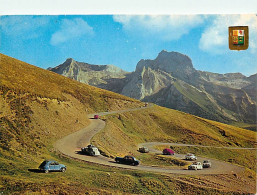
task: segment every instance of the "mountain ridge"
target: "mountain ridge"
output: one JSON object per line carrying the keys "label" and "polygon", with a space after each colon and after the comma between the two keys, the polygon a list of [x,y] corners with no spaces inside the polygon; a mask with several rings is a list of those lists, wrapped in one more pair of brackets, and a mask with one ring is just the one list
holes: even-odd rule
{"label": "mountain ridge", "polygon": [[[256,94],[257,90],[255,86],[257,73],[248,77],[240,73],[230,73],[222,74],[196,70],[193,65],[192,61],[189,56],[174,51],[170,52],[162,50],[154,60],[148,59],[139,61],[134,72],[124,72],[120,71],[119,74],[110,74],[103,71],[95,72],[85,70],[86,72],[81,68],[80,78],[75,77],[76,74],[72,74],[68,77],[98,87],[113,91],[139,100],[152,102],[162,106],[175,109],[199,116],[218,121],[229,123],[234,121],[256,124],[256,115],[254,110],[256,110]],[[66,76],[65,73],[60,72],[58,73]]]}

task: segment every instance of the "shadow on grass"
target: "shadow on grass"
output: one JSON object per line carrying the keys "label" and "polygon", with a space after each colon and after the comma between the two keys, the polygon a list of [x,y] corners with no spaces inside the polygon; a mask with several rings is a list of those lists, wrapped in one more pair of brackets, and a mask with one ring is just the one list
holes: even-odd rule
{"label": "shadow on grass", "polygon": [[75,154],[84,155],[84,156],[93,157],[99,157],[96,155],[90,155],[84,152],[80,151],[75,151]]}
{"label": "shadow on grass", "polygon": [[37,169],[28,169],[29,172],[40,173],[44,173],[44,171]]}

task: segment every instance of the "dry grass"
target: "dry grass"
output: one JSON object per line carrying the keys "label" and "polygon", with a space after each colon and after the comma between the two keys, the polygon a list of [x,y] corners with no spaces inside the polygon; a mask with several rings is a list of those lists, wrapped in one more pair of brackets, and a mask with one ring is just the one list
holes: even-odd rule
{"label": "dry grass", "polygon": [[2,54],[0,54],[0,63],[1,67],[0,74],[1,81],[0,86],[4,92],[5,91],[11,89],[17,91],[18,94],[27,93],[34,96],[44,98],[55,99],[59,101],[68,101],[66,94],[70,94],[82,103],[86,107],[91,111],[104,111],[107,109],[111,110],[118,109],[126,107],[134,107],[138,106],[142,104],[137,100],[108,91],[84,84],[52,72],[34,66]]}
{"label": "dry grass", "polygon": [[7,156],[13,156],[27,158],[36,158],[41,155],[46,151],[46,146],[50,146],[55,140],[80,129],[89,123],[87,115],[88,112],[102,111],[135,107],[143,104],[138,101],[117,94],[86,85],[46,70],[41,69],[10,57],[0,54],[0,63],[1,67],[0,72],[0,107],[1,139],[0,146],[3,150],[2,152]]}
{"label": "dry grass", "polygon": [[[86,85],[51,72],[36,67],[4,55],[0,53],[0,146],[1,166],[0,170],[1,176],[6,177],[9,182],[4,183],[4,187],[12,183],[14,177],[16,177],[17,186],[21,183],[32,182],[32,187],[37,185],[33,183],[38,180],[19,176],[22,174],[28,175],[29,164],[34,164],[38,165],[42,160],[51,158],[51,152],[53,152],[52,145],[57,139],[76,131],[88,125],[89,122],[87,114],[98,111],[115,110],[127,108],[139,107],[143,104],[136,100],[117,94]],[[22,189],[26,188],[26,185],[19,188]]]}
{"label": "dry grass", "polygon": [[255,132],[224,124],[208,120],[181,112],[157,106],[143,111],[137,111],[107,116],[107,123],[106,128],[93,138],[93,142],[101,148],[108,156],[123,155],[127,154],[138,155],[137,146],[139,143],[155,141],[160,142],[172,142],[194,144],[215,146],[254,147],[255,145],[255,138],[256,134]]}
{"label": "dry grass", "polygon": [[[0,193],[33,193],[68,194],[75,193],[79,194],[87,192],[89,194],[112,194],[127,193],[154,194],[159,193],[168,194],[179,193],[184,194],[189,191],[193,193],[211,194],[217,194],[225,192],[239,192],[231,188],[219,187],[211,189],[215,185],[222,186],[222,181],[208,182],[208,187],[198,185],[198,180],[192,180],[186,177],[176,177],[110,168],[65,158],[54,151],[51,144],[57,139],[75,131],[88,124],[87,113],[97,111],[116,110],[126,108],[138,107],[142,105],[139,101],[77,82],[59,75],[33,66],[1,54],[0,55],[0,158]],[[205,138],[213,144],[224,145],[235,144],[232,138],[240,139],[239,144],[252,146],[252,134],[241,132],[239,137],[227,130],[227,126],[213,124],[208,121],[204,121],[190,115],[156,106],[152,109],[120,114],[107,117],[107,128],[94,138],[106,153],[111,155],[127,153],[137,153],[137,143],[149,141],[182,141],[199,142]],[[68,166],[68,170],[65,174],[59,173],[43,174],[27,171],[37,167],[43,159],[53,159]],[[219,136],[221,128],[227,133],[231,133],[230,137]],[[210,129],[202,132],[199,127]],[[243,178],[247,182],[252,182],[252,180]],[[229,177],[228,181],[235,182]],[[203,178],[198,179],[203,182]],[[191,122],[187,120],[196,120]],[[244,192],[248,192],[246,188]]]}

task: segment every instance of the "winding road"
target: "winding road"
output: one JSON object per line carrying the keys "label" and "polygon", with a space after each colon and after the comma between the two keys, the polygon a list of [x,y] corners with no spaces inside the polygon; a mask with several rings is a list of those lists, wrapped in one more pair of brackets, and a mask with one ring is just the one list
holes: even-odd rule
{"label": "winding road", "polygon": [[[105,127],[105,121],[97,119],[92,119],[94,114],[89,115],[90,125],[57,141],[54,145],[55,148],[62,153],[67,156],[89,162],[103,165],[112,167],[116,167],[120,168],[153,172],[163,173],[184,174],[189,175],[212,174],[228,174],[241,172],[245,169],[239,166],[228,163],[222,161],[211,159],[212,167],[201,170],[196,171],[192,170],[188,170],[181,168],[173,168],[140,165],[138,166],[133,166],[120,164],[116,163],[113,159],[102,156],[97,157],[93,156],[82,155],[79,153],[82,147],[87,146],[90,142],[91,138]],[[181,144],[173,143],[147,142],[149,143],[144,143],[138,145],[140,146],[145,146],[149,148],[151,152],[156,153],[160,153],[160,151],[154,149],[154,145],[166,145],[193,146],[198,146],[198,145]],[[101,116],[111,114],[136,111],[136,110],[148,109],[152,105],[146,107],[131,109],[122,110],[109,112],[95,113]],[[179,154],[175,154],[175,157],[183,159],[185,155]],[[202,161],[207,159],[205,158],[198,157],[198,161]],[[245,148],[235,148],[238,149],[247,149]],[[209,147],[207,146],[199,146],[201,147]],[[250,149],[256,149],[254,148],[247,148]],[[228,147],[230,149],[234,149],[229,147]]]}

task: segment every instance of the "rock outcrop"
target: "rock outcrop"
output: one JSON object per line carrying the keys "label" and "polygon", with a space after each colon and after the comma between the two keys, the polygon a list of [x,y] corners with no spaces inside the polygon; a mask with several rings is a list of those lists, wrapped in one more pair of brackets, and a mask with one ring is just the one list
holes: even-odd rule
{"label": "rock outcrop", "polygon": [[120,93],[123,86],[122,83],[124,82],[121,80],[126,79],[127,72],[113,65],[94,65],[86,63],[80,62],[78,62],[71,58],[68,58],[64,63],[54,68],[48,68],[48,70],[52,71],[67,77],[71,78],[80,82],[106,89],[112,91],[119,93]]}

